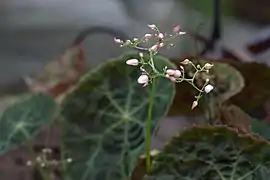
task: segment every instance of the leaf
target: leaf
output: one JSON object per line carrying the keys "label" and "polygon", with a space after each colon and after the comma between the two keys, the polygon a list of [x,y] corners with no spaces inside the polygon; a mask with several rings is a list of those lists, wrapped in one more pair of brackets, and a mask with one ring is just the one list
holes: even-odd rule
{"label": "leaf", "polygon": [[[70,124],[67,131],[65,143],[66,145],[66,152],[74,161],[67,170],[67,172],[71,178],[82,180],[126,180],[131,174],[137,161],[137,157],[141,154],[144,147],[147,113],[149,101],[151,84],[144,88],[136,82],[141,73],[139,67],[131,67],[126,65],[125,61],[132,58],[139,58],[138,54],[125,54],[125,55],[113,60],[107,62],[94,71],[89,72],[79,83],[66,97],[62,104],[62,114]],[[172,102],[175,92],[173,83],[166,78],[158,78],[156,82],[155,101],[152,114],[152,120],[153,130],[161,118],[166,115],[168,109]],[[154,58],[156,68],[161,71],[166,65],[169,68],[176,68],[168,60],[160,56]]]}
{"label": "leaf", "polygon": [[220,118],[220,122],[221,120],[222,124],[227,125],[231,127],[235,128],[245,133],[249,132],[251,124],[253,120],[251,117],[237,106],[236,106],[232,104],[228,105],[223,105],[219,108]]}
{"label": "leaf", "polygon": [[45,66],[42,72],[34,77],[25,77],[25,81],[31,91],[36,92],[40,92],[47,93],[54,97],[57,97],[62,94],[75,84],[79,79],[85,72],[86,65],[86,61],[84,56],[84,52],[81,46],[73,46],[67,49],[66,49],[64,53],[58,57],[48,62]]}
{"label": "leaf", "polygon": [[146,179],[155,180],[165,176],[170,177],[173,179],[196,179],[205,180],[228,179],[249,179],[260,170],[263,168],[269,169],[270,163],[270,143],[264,140],[248,134],[243,135],[242,133],[240,136],[236,130],[225,126],[195,126],[185,130],[177,136],[171,139],[167,146],[154,159],[152,168]]}
{"label": "leaf", "polygon": [[18,102],[17,102],[6,109],[3,113],[0,119],[0,155],[6,154],[9,150],[18,146],[22,143],[30,139],[38,133],[40,129],[44,124],[52,122],[54,120],[54,116],[56,112],[57,108],[56,104],[52,98],[46,95],[42,94],[35,94],[25,98]]}
{"label": "leaf", "polygon": [[270,67],[267,66],[261,63],[239,63],[233,62],[235,63],[229,63],[233,66],[241,73],[245,80],[245,88],[239,93],[236,96],[232,97],[231,101],[236,105],[242,108],[244,111],[249,112],[265,103],[269,98],[270,100]]}
{"label": "leaf", "polygon": [[266,122],[258,120],[258,119],[253,118],[251,123],[250,130],[250,131],[256,135],[258,135],[263,138],[269,141],[270,141],[270,124]]}

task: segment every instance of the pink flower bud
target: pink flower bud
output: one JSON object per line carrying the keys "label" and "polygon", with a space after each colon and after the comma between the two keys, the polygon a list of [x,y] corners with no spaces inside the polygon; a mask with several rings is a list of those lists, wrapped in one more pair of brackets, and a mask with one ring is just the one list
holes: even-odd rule
{"label": "pink flower bud", "polygon": [[148,76],[146,74],[142,74],[138,79],[137,82],[140,84],[144,84],[145,85],[146,84],[147,85],[149,80]]}
{"label": "pink flower bud", "polygon": [[126,63],[127,65],[136,66],[140,63],[139,62],[137,59],[130,59],[126,61]]}
{"label": "pink flower bud", "polygon": [[194,101],[192,104],[191,110],[192,109],[193,109],[198,105],[198,101]]}
{"label": "pink flower bud", "polygon": [[151,29],[155,29],[156,27],[156,25],[152,24],[151,24],[147,26]]}
{"label": "pink flower bud", "polygon": [[145,83],[145,85],[144,83],[142,87],[146,87],[148,84],[148,82]]}
{"label": "pink flower bud", "polygon": [[174,75],[175,78],[177,78],[181,77],[181,72],[179,70],[175,70]]}
{"label": "pink flower bud", "polygon": [[174,75],[175,71],[176,70],[171,69],[167,69],[166,72],[169,76],[170,76]]}
{"label": "pink flower bud", "polygon": [[157,50],[159,47],[160,46],[156,44],[154,45],[149,49],[152,51],[157,51]]}
{"label": "pink flower bud", "polygon": [[158,36],[158,38],[163,39],[164,37],[165,36],[161,33],[159,33]]}
{"label": "pink flower bud", "polygon": [[170,76],[169,79],[173,82],[177,81],[176,80],[176,78],[172,76]]}
{"label": "pink flower bud", "polygon": [[182,26],[178,25],[173,28],[173,32],[178,33],[176,32],[180,31],[181,27]]}

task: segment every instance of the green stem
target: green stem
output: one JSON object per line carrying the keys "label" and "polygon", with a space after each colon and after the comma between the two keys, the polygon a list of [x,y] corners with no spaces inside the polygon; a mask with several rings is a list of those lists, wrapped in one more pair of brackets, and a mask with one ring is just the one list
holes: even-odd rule
{"label": "green stem", "polygon": [[155,86],[156,86],[155,82],[155,78],[154,77],[152,84],[151,90],[150,99],[148,110],[147,124],[146,129],[146,163],[147,173],[150,169],[151,163],[150,150],[151,152],[151,128],[152,112],[154,104],[155,90]]}

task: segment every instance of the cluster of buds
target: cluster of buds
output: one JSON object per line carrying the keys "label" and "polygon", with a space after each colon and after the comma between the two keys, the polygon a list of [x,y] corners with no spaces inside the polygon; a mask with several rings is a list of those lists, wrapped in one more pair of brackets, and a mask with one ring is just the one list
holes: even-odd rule
{"label": "cluster of buds", "polygon": [[64,163],[71,163],[72,161],[72,159],[71,158],[67,158],[65,161],[65,162],[57,160],[52,158],[53,154],[53,153],[52,149],[48,148],[43,148],[41,152],[34,160],[30,160],[26,162],[26,165],[30,167],[34,167],[38,166],[42,168],[47,168],[56,167],[61,164]]}
{"label": "cluster of buds", "polygon": [[[149,29],[153,32],[149,33],[146,33],[143,37],[139,38],[133,38],[133,40],[128,40],[124,41],[120,39],[116,38],[114,38],[114,41],[119,44],[120,44],[120,47],[130,46],[138,49],[151,51],[153,53],[157,53],[158,50],[162,47],[166,46],[166,42],[179,36],[182,35],[186,34],[186,32],[180,30],[183,29],[179,26],[175,26],[172,31],[173,33],[168,35],[160,32],[159,28],[156,25],[152,24],[147,26],[149,27]],[[138,45],[143,42],[147,42],[154,39],[156,41],[151,47],[145,48],[139,47]],[[171,47],[174,44],[170,44]]]}
{"label": "cluster of buds", "polygon": [[[160,77],[164,77],[169,79],[170,81],[178,83],[184,81],[190,83],[195,89],[199,91],[199,95],[195,96],[196,100],[193,103],[191,109],[195,108],[198,104],[199,99],[201,98],[203,93],[208,93],[212,91],[214,87],[209,83],[209,79],[207,79],[202,88],[198,88],[194,83],[196,75],[202,72],[209,73],[209,70],[214,66],[207,62],[203,67],[197,66],[191,61],[187,59],[181,62],[180,69],[169,69],[166,67],[163,68],[163,72],[159,72],[155,67],[154,59],[153,56],[157,54],[158,50],[162,47],[166,46],[166,43],[171,39],[173,39],[181,35],[186,34],[185,32],[181,31],[181,27],[177,26],[173,28],[173,34],[168,35],[160,32],[156,25],[152,24],[147,26],[155,33],[149,33],[145,34],[142,38],[134,38],[132,41],[128,40],[124,42],[119,39],[115,39],[115,42],[121,44],[121,47],[125,46],[129,46],[135,48],[139,50],[144,50],[148,51],[150,56],[146,59],[143,53],[140,53],[139,56],[141,58],[134,58],[126,60],[126,64],[132,66],[140,66],[141,74],[138,79],[137,82],[145,88],[153,78]],[[194,77],[190,78],[185,78],[185,69],[186,68],[182,67],[187,65],[190,65],[194,67],[195,70]],[[147,47],[142,47],[138,45],[142,42],[146,42],[153,38],[157,39],[153,46]],[[146,71],[145,65],[146,66],[150,67],[151,71]]]}
{"label": "cluster of buds", "polygon": [[171,81],[176,82],[177,79],[180,78],[182,74],[180,70],[168,69],[166,68],[168,67],[165,67],[166,71],[166,77],[170,79]]}

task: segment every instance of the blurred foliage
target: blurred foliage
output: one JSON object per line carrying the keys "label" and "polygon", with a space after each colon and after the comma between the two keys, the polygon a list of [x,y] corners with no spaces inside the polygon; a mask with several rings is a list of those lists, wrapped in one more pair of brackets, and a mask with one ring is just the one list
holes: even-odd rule
{"label": "blurred foliage", "polygon": [[251,123],[250,131],[255,134],[262,137],[263,138],[269,141],[270,141],[270,124],[267,122],[262,121],[257,119],[253,119]]}
{"label": "blurred foliage", "polygon": [[25,97],[19,101],[9,106],[3,113],[0,119],[0,156],[6,153],[10,150],[17,147],[27,140],[31,140],[39,131],[43,125],[50,123],[53,121],[57,111],[57,106],[53,99],[49,96],[42,94],[38,93]]}
{"label": "blurred foliage", "polygon": [[[185,130],[177,136],[171,139],[164,149],[155,157],[152,163],[152,169],[148,176],[144,179],[155,180],[160,180],[164,179],[169,180],[178,179],[195,180],[216,180],[220,179],[225,180],[233,179],[250,180],[265,180],[269,177],[269,173],[263,171],[270,169],[270,144],[267,142],[257,137],[249,135],[250,134],[241,135],[234,129],[223,126],[195,126]],[[262,172],[264,172],[265,177],[262,177]]]}
{"label": "blurred foliage", "polygon": [[[212,16],[213,14],[213,0],[180,0],[182,1],[193,8],[200,11],[201,12],[209,16]],[[231,5],[230,0],[220,0],[221,8],[221,13],[224,15],[228,16],[232,15]]]}

